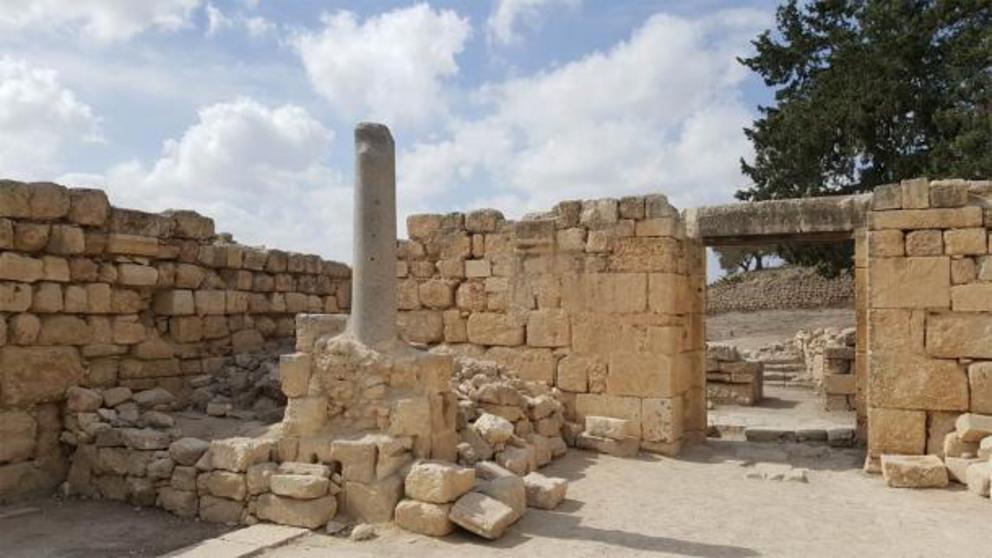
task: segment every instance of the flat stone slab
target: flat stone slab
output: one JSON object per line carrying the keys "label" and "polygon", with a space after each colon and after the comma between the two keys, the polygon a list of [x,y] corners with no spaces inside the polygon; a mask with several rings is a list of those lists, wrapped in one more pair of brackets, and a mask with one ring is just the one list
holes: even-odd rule
{"label": "flat stone slab", "polygon": [[949,482],[947,470],[942,460],[934,455],[881,455],[881,466],[883,477],[889,487],[900,488],[942,488],[947,486]]}
{"label": "flat stone slab", "polygon": [[167,555],[166,558],[244,558],[257,555],[260,551],[280,546],[311,532],[305,529],[271,524],[258,524],[245,528],[236,530],[216,538],[207,540]]}

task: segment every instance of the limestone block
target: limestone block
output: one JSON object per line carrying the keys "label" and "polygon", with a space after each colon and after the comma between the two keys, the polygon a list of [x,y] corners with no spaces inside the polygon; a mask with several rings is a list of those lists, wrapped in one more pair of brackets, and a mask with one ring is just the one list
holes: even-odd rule
{"label": "limestone block", "polygon": [[986,229],[982,227],[975,228],[946,230],[944,233],[945,252],[950,255],[982,255],[987,253],[988,249],[988,242]]}
{"label": "limestone block", "polygon": [[930,207],[930,196],[928,180],[924,178],[901,181],[902,197],[902,207],[906,209],[925,209]]}
{"label": "limestone block", "polygon": [[976,280],[978,272],[974,258],[962,258],[960,259],[952,259],[951,264],[951,280],[953,285],[959,285],[969,283]]}
{"label": "limestone block", "polygon": [[986,414],[992,414],[992,362],[980,362],[969,365],[968,370],[968,374],[970,390],[970,404],[969,408],[972,412]]}
{"label": "limestone block", "polygon": [[992,415],[985,415],[973,413],[964,413],[957,418],[956,425],[956,431],[958,435],[963,442],[980,442],[983,437],[992,436]]}
{"label": "limestone block", "polygon": [[271,462],[260,463],[249,466],[246,473],[246,486],[249,495],[253,496],[270,491],[270,478],[275,474],[278,469],[278,464]]}
{"label": "limestone block", "polygon": [[966,181],[962,180],[942,180],[930,182],[930,201],[931,207],[940,208],[964,207],[968,202],[968,185]]}
{"label": "limestone block", "polygon": [[617,440],[622,440],[629,436],[628,432],[632,431],[629,421],[621,419],[606,417],[587,415],[585,418],[585,432],[591,435],[601,437]]}
{"label": "limestone block", "polygon": [[429,308],[438,309],[443,309],[451,307],[454,303],[454,284],[450,281],[438,279],[432,279],[420,284],[419,287],[419,297],[420,303]]}
{"label": "limestone block", "polygon": [[854,374],[825,374],[823,378],[824,384],[824,389],[827,394],[831,394],[854,395],[856,387],[856,378]]}
{"label": "limestone block", "polygon": [[926,445],[926,413],[922,411],[916,411],[871,407],[868,413],[869,426],[868,435],[868,451],[871,456],[878,456],[884,454],[894,454],[917,455],[922,454]]}
{"label": "limestone block", "polygon": [[881,467],[884,480],[889,487],[900,488],[942,488],[948,485],[947,469],[938,457],[931,455],[900,455],[882,454],[881,459]]}
{"label": "limestone block", "polygon": [[578,276],[563,277],[562,296],[562,307],[572,312],[590,311],[597,314],[610,313],[625,314],[643,312],[647,307],[647,275],[642,273],[588,273]]}
{"label": "limestone block", "polygon": [[990,493],[990,478],[992,478],[992,465],[987,461],[976,463],[969,466],[966,471],[966,482],[969,492],[984,497],[989,497]]}
{"label": "limestone block", "polygon": [[945,257],[916,257],[912,258],[885,258],[874,261],[870,270],[871,278],[869,284],[870,305],[875,308],[948,308],[950,304],[950,259]]}
{"label": "limestone block", "polygon": [[395,509],[402,496],[403,490],[403,482],[399,476],[393,476],[388,478],[367,483],[354,482],[350,481],[345,483],[345,498],[347,511],[353,517],[369,523],[378,523],[391,521]]}
{"label": "limestone block", "polygon": [[195,517],[198,512],[198,502],[197,493],[192,490],[181,490],[169,487],[165,487],[158,490],[157,505],[170,512],[181,517]]}
{"label": "limestone block", "polygon": [[23,283],[4,282],[0,282],[0,311],[5,312],[24,312],[31,306],[33,293],[31,286]]}
{"label": "limestone block", "polygon": [[675,361],[666,355],[651,353],[638,353],[625,351],[612,353],[609,358],[609,366],[607,380],[607,393],[614,395],[642,397],[671,397],[677,394],[679,389],[677,373],[674,368]]}
{"label": "limestone block", "polygon": [[973,283],[965,285],[956,285],[951,288],[952,310],[955,312],[992,312],[992,283]]}
{"label": "limestone block", "polygon": [[247,488],[244,474],[235,473],[227,471],[214,471],[209,473],[205,473],[206,479],[205,486],[211,495],[232,500],[243,501],[247,494]]}
{"label": "limestone block", "polygon": [[556,309],[548,309],[529,312],[526,332],[528,345],[535,347],[561,347],[568,346],[571,339],[568,314],[564,310]]}
{"label": "limestone block", "polygon": [[992,338],[992,314],[984,313],[940,313],[927,316],[926,339],[926,350],[929,355],[937,357],[956,358],[992,358],[992,344],[987,341]]}
{"label": "limestone block", "polygon": [[409,237],[416,240],[426,240],[434,233],[440,231],[442,216],[438,214],[420,214],[418,215],[411,215],[407,217],[407,226]]}
{"label": "limestone block", "polygon": [[244,510],[244,502],[206,495],[200,498],[199,507],[199,516],[201,520],[212,523],[221,523],[230,525],[234,525],[240,523]]}
{"label": "limestone block", "polygon": [[610,258],[610,270],[621,272],[662,272],[675,273],[684,267],[684,258],[682,246],[678,240],[662,237],[634,237],[616,239],[613,252]]}
{"label": "limestone block", "polygon": [[269,482],[271,492],[277,495],[303,500],[309,500],[324,497],[329,492],[330,481],[327,477],[299,474],[279,474],[271,475]]}
{"label": "limestone block", "polygon": [[900,230],[891,229],[887,230],[868,231],[868,252],[871,257],[900,257],[905,255],[904,233]]}
{"label": "limestone block", "polygon": [[125,428],[121,430],[122,441],[128,448],[140,450],[161,450],[168,449],[172,440],[170,435],[166,432],[156,430],[149,428]]}
{"label": "limestone block", "polygon": [[169,330],[173,340],[180,343],[187,343],[196,342],[202,340],[204,336],[203,327],[203,319],[197,316],[183,316],[181,317],[173,317],[169,322]]}
{"label": "limestone block", "polygon": [[584,393],[588,391],[588,380],[591,370],[599,369],[599,376],[606,376],[606,366],[593,358],[571,354],[559,360],[555,385],[558,389],[569,392]]}
{"label": "limestone block", "polygon": [[29,188],[30,217],[39,220],[55,220],[67,215],[70,205],[68,191],[65,187],[51,183],[30,183]]}
{"label": "limestone block", "polygon": [[911,209],[896,211],[873,212],[869,214],[869,224],[872,230],[887,229],[944,229],[977,227],[982,226],[983,222],[981,207],[963,207],[961,208],[951,208],[916,210]]}
{"label": "limestone block", "polygon": [[86,285],[87,312],[91,313],[110,313],[112,306],[112,291],[109,285],[105,283],[94,283]]}
{"label": "limestone block", "polygon": [[14,249],[24,252],[38,252],[44,250],[48,244],[51,231],[51,225],[39,223],[19,222],[14,222]]}
{"label": "limestone block", "polygon": [[6,463],[22,461],[29,459],[33,456],[36,445],[38,426],[34,418],[27,412],[12,410],[5,412],[0,412],[0,438],[3,442],[0,446],[0,463]]}
{"label": "limestone block", "polygon": [[465,468],[441,462],[420,462],[413,465],[405,478],[405,493],[407,497],[423,502],[442,504],[453,502],[473,488],[475,481],[475,469]]}
{"label": "limestone block", "polygon": [[926,316],[924,312],[898,309],[873,309],[869,310],[869,341],[872,350],[897,351],[909,351],[918,352],[920,347],[924,345],[925,321]]}
{"label": "limestone block", "polygon": [[583,432],[576,436],[575,443],[576,447],[619,457],[632,457],[638,454],[639,448],[639,440],[635,437],[628,437],[623,440],[617,440],[595,436]]}
{"label": "limestone block", "polygon": [[485,284],[480,282],[465,282],[458,286],[455,297],[456,305],[461,309],[476,312],[480,312],[486,309],[486,303],[487,297]]}
{"label": "limestone block", "polygon": [[102,190],[96,189],[73,188],[69,190],[69,196],[70,206],[68,212],[68,220],[81,225],[102,226],[107,220],[110,213],[110,206],[106,194]]}
{"label": "limestone block", "polygon": [[961,457],[965,455],[973,455],[977,454],[978,448],[978,442],[964,442],[957,431],[947,432],[943,440],[942,449],[942,455],[946,457]]}
{"label": "limestone block", "polygon": [[444,321],[442,312],[430,310],[401,312],[398,317],[398,326],[401,338],[408,342],[430,344],[444,341]]}
{"label": "limestone block", "polygon": [[650,442],[674,443],[682,439],[685,419],[683,413],[683,397],[673,398],[646,398],[642,400],[641,425],[641,439]]}
{"label": "limestone block", "polygon": [[158,255],[159,247],[159,243],[158,239],[153,237],[129,234],[112,233],[107,235],[106,252],[112,254],[133,255],[154,257]]}
{"label": "limestone block", "polygon": [[944,254],[943,238],[941,230],[917,230],[908,232],[905,234],[905,241],[906,245],[905,250],[907,256],[938,256]]}
{"label": "limestone block", "polygon": [[449,517],[452,522],[469,531],[484,538],[493,540],[502,536],[506,529],[515,519],[516,514],[509,506],[492,497],[476,492],[470,492],[459,499],[452,508]]}
{"label": "limestone block", "polygon": [[209,453],[211,466],[216,469],[221,469],[233,472],[245,472],[250,465],[269,461],[272,445],[270,441],[240,437],[210,441]]}
{"label": "limestone block", "polygon": [[583,421],[586,416],[592,415],[619,418],[629,421],[627,435],[638,439],[641,429],[641,399],[636,397],[624,397],[602,394],[578,394],[576,398],[575,409],[576,418]]}
{"label": "limestone block", "polygon": [[932,359],[910,353],[874,351],[869,356],[872,373],[868,379],[873,405],[884,406],[892,408],[962,411],[967,410],[969,401],[967,372],[954,360]]}
{"label": "limestone block", "polygon": [[103,401],[103,396],[98,391],[78,386],[71,386],[66,393],[66,407],[69,411],[76,412],[93,412],[100,408]]}
{"label": "limestone block", "polygon": [[5,251],[0,253],[0,280],[7,280],[31,283],[38,281],[43,277],[44,266],[41,259],[22,255],[17,253]]}
{"label": "limestone block", "polygon": [[554,381],[555,365],[556,361],[553,353],[548,348],[504,347],[493,347],[486,351],[485,358],[503,365],[513,370],[521,380],[534,381],[550,385]]}
{"label": "limestone block", "polygon": [[587,228],[596,229],[603,228],[615,224],[618,220],[619,216],[617,199],[602,199],[600,200],[591,200],[583,201],[580,216],[580,223]]}
{"label": "limestone block", "polygon": [[[176,463],[182,466],[194,466],[210,447],[210,443],[201,439],[189,437],[185,437],[172,442],[169,446],[169,455]],[[110,390],[104,394],[109,393]]]}
{"label": "limestone block", "polygon": [[976,458],[946,457],[944,459],[945,465],[948,471],[949,480],[963,484],[967,484],[967,469],[973,464],[983,462]]}
{"label": "limestone block", "polygon": [[395,521],[399,527],[412,532],[429,536],[442,537],[454,531],[454,525],[448,518],[452,504],[436,504],[407,499],[398,503],[395,512]]}
{"label": "limestone block", "polygon": [[504,444],[510,440],[514,433],[514,428],[511,422],[501,417],[488,413],[483,413],[471,426],[488,445],[493,446]]}
{"label": "limestone block", "polygon": [[522,318],[514,315],[494,313],[474,313],[468,317],[467,326],[468,339],[471,343],[483,345],[516,346],[524,344],[525,323]]}
{"label": "limestone block", "polygon": [[83,369],[77,349],[70,347],[22,347],[6,346],[0,348],[0,385],[2,385],[2,402],[7,405],[21,405],[60,400],[68,387],[82,383]]}
{"label": "limestone block", "polygon": [[556,508],[565,498],[568,484],[564,478],[548,477],[537,472],[533,472],[523,477],[527,496],[527,505],[530,507],[549,510]]}
{"label": "limestone block", "polygon": [[478,482],[476,491],[496,499],[511,508],[515,515],[513,522],[522,517],[526,510],[527,504],[527,492],[522,478],[492,463],[482,463],[476,465],[490,465],[502,471],[503,475]]}
{"label": "limestone block", "polygon": [[55,313],[63,311],[63,301],[64,303],[62,288],[59,284],[55,283],[44,282],[40,283],[36,286],[31,307],[31,311],[37,313]]}
{"label": "limestone block", "polygon": [[638,221],[635,226],[635,235],[639,237],[667,237],[678,238],[683,236],[681,229],[681,224],[679,218],[673,217],[654,218]]}
{"label": "limestone block", "polygon": [[82,254],[85,250],[85,241],[82,229],[78,227],[67,225],[53,225],[48,240],[47,251],[52,254],[65,255],[69,255]]}
{"label": "limestone block", "polygon": [[331,457],[342,463],[342,475],[345,480],[363,483],[371,483],[375,478],[375,466],[377,447],[373,440],[361,438],[354,440],[334,440],[331,445]]}
{"label": "limestone block", "polygon": [[465,227],[469,232],[478,233],[488,233],[497,231],[505,219],[503,215],[500,211],[493,209],[480,209],[468,213],[465,217]]}
{"label": "limestone block", "polygon": [[71,315],[57,315],[53,316],[45,316],[41,321],[41,328],[37,343],[41,345],[84,345],[90,343],[92,339],[92,333],[86,321]]}

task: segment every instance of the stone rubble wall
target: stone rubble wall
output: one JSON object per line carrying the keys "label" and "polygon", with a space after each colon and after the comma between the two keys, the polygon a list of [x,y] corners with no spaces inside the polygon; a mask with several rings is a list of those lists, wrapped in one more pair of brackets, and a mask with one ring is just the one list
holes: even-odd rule
{"label": "stone rubble wall", "polygon": [[867,383],[869,468],[877,471],[878,457],[884,454],[941,454],[945,436],[955,429],[955,420],[963,413],[992,413],[992,256],[988,232],[992,225],[992,181],[938,180],[916,179],[875,189],[867,234],[867,326],[869,370]]}
{"label": "stone rubble wall", "polygon": [[833,278],[826,278],[810,268],[788,266],[728,275],[707,286],[706,308],[707,314],[713,315],[730,312],[747,312],[767,310],[810,308],[843,308],[852,306],[854,297],[854,279],[851,274],[843,273]]}
{"label": "stone rubble wall", "polygon": [[108,387],[123,386],[138,390],[162,386],[177,395],[190,390],[190,380],[217,373],[229,355],[252,351],[294,334],[294,315],[301,312],[343,312],[350,304],[350,268],[313,256],[239,245],[214,232],[214,221],[190,211],[172,211],[156,214],[112,207],[100,190],[70,189],[55,184],[0,181],[0,441],[0,499],[22,492],[56,486],[64,478],[65,462],[58,441],[62,423],[58,406],[70,386]]}
{"label": "stone rubble wall", "polygon": [[855,370],[856,350],[856,329],[819,328],[812,330],[800,330],[794,338],[794,343],[803,356],[809,381],[825,395],[824,406],[827,411],[840,411],[855,410],[856,378]]}
{"label": "stone rubble wall", "polygon": [[682,218],[662,195],[561,203],[548,213],[529,216],[518,222],[507,221],[499,211],[487,209],[467,213],[417,215],[408,218],[409,241],[401,242],[398,253],[398,291],[401,335],[409,342],[430,345],[444,344],[467,355],[503,363],[516,371],[522,380],[543,382],[560,390],[568,420],[580,424],[589,415],[626,419],[644,449],[674,454],[685,438],[702,438],[705,427],[703,304],[705,281],[705,250],[699,242],[687,238]]}

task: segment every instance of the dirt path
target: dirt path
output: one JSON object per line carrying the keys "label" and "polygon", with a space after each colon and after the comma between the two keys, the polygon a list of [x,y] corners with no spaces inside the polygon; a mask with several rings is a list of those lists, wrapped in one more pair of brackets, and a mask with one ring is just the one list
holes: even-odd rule
{"label": "dirt path", "polygon": [[[267,558],[295,558],[413,556],[419,558],[508,556],[602,557],[607,556],[679,556],[740,558],[756,556],[790,557],[889,556],[980,556],[988,549],[989,501],[960,490],[921,491],[886,489],[880,479],[860,472],[861,454],[853,450],[838,450],[794,444],[786,446],[720,441],[688,451],[678,460],[650,457],[625,460],[575,451],[543,471],[570,479],[569,498],[558,510],[547,512],[532,510],[501,540],[489,543],[462,533],[438,540],[414,535],[393,527],[385,528],[377,539],[362,544],[316,534],[262,554]],[[739,465],[740,458],[810,467],[808,484],[744,478],[749,468]]]}

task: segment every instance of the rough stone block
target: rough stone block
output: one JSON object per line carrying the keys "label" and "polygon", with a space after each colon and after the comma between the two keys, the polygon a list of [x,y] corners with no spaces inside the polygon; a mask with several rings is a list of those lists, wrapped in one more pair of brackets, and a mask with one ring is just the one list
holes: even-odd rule
{"label": "rough stone block", "polygon": [[468,339],[471,343],[483,345],[516,346],[524,344],[525,321],[519,317],[511,315],[494,313],[475,313],[468,317],[467,326]]}
{"label": "rough stone block", "polygon": [[233,472],[245,472],[250,465],[269,461],[272,445],[270,441],[239,437],[211,441],[209,448],[210,461],[213,468],[222,469]]}
{"label": "rough stone block", "polygon": [[928,354],[935,357],[956,358],[992,358],[992,344],[987,341],[992,338],[992,314],[984,313],[938,313],[927,316],[926,333],[926,349]]}
{"label": "rough stone block", "polygon": [[5,412],[0,412],[0,440],[4,440],[0,447],[0,463],[6,463],[22,461],[29,459],[33,456],[36,446],[38,425],[34,418],[27,412],[12,410]]}
{"label": "rough stone block", "polygon": [[405,480],[405,492],[408,497],[418,501],[439,504],[454,502],[462,495],[472,489],[475,482],[475,470],[438,462],[419,462],[412,467]]}
{"label": "rough stone block", "polygon": [[641,397],[671,397],[676,395],[679,387],[673,359],[664,355],[653,353],[640,353],[629,351],[611,353],[607,381],[607,392],[614,395]]}
{"label": "rough stone block", "polygon": [[909,353],[873,351],[870,355],[870,364],[872,372],[868,379],[873,405],[894,408],[957,411],[967,410],[969,398],[968,387],[968,378],[963,367],[956,360],[932,359]]}
{"label": "rough stone block", "polygon": [[650,442],[674,443],[682,439],[685,419],[683,412],[683,401],[681,396],[673,398],[646,398],[642,400],[641,424],[642,428],[640,439]]}
{"label": "rough stone block", "polygon": [[44,265],[42,259],[26,256],[12,252],[0,252],[0,280],[8,280],[29,283],[35,282],[43,278],[44,272]]}
{"label": "rough stone block", "polygon": [[951,288],[952,308],[953,312],[992,312],[992,283],[973,283],[965,285],[956,285]]}
{"label": "rough stone block", "polygon": [[78,351],[71,347],[21,347],[7,346],[0,348],[0,392],[3,402],[8,405],[21,405],[60,400],[68,387],[82,383],[83,369]]}
{"label": "rough stone block", "polygon": [[492,497],[476,492],[470,492],[459,499],[452,508],[449,517],[451,521],[463,528],[479,536],[492,540],[499,538],[516,518],[514,511],[507,505]]}
{"label": "rough stone block", "polygon": [[454,531],[454,525],[449,518],[452,504],[436,504],[407,499],[398,503],[395,512],[395,521],[398,526],[406,530],[423,535],[438,537],[443,537]]}
{"label": "rough stone block", "polygon": [[868,450],[870,455],[877,456],[884,454],[894,454],[917,455],[922,454],[926,445],[926,412],[918,411],[878,408],[870,408],[868,418],[870,427],[868,433]]}
{"label": "rough stone block", "polygon": [[871,257],[901,257],[905,255],[904,233],[900,230],[890,229],[891,230],[868,231],[868,252]]}
{"label": "rough stone block", "polygon": [[106,222],[110,213],[110,205],[106,193],[98,189],[73,188],[69,190],[70,206],[68,212],[68,220],[81,225],[100,226]]}
{"label": "rough stone block", "polygon": [[258,498],[256,513],[260,519],[283,525],[287,525],[309,529],[315,529],[324,525],[334,517],[337,511],[337,502],[335,496],[326,496],[321,498],[308,500],[298,500],[271,494],[263,494]]}
{"label": "rough stone block", "polygon": [[549,386],[553,381],[555,369],[555,357],[549,348],[502,347],[492,347],[485,353],[485,358],[506,366],[515,372],[521,380],[542,382]]}
{"label": "rough stone block", "polygon": [[983,222],[982,207],[963,207],[961,208],[936,208],[920,210],[909,209],[905,210],[875,212],[869,213],[869,224],[872,230],[887,229],[900,229],[904,230],[965,228],[982,226]]}
{"label": "rough stone block", "polygon": [[922,257],[920,258],[885,258],[874,261],[871,269],[870,294],[870,302],[873,308],[948,308],[950,304],[950,259],[945,257]]}
{"label": "rough stone block", "polygon": [[240,523],[244,510],[244,503],[237,501],[207,495],[200,497],[199,506],[199,516],[201,520],[212,523],[221,523],[230,525],[234,525]]}
{"label": "rough stone block", "polygon": [[527,498],[527,505],[530,507],[549,510],[556,508],[565,498],[568,484],[567,480],[560,478],[548,477],[534,471],[523,477]]}
{"label": "rough stone block", "polygon": [[906,246],[905,251],[907,256],[915,257],[924,256],[939,256],[944,253],[943,238],[941,230],[917,230],[906,233],[905,238]]}
{"label": "rough stone block", "polygon": [[244,474],[235,473],[227,471],[213,471],[204,475],[208,478],[205,482],[205,486],[211,495],[232,500],[243,501],[247,494],[247,488]]}
{"label": "rough stone block", "polygon": [[946,230],[944,233],[945,252],[950,255],[985,255],[988,251],[988,236],[985,228],[979,227],[974,228]]}
{"label": "rough stone block", "polygon": [[526,332],[527,344],[534,347],[564,347],[570,344],[571,338],[568,313],[563,310],[555,309],[533,311],[529,313]]}
{"label": "rough stone block", "polygon": [[639,448],[639,440],[635,437],[629,437],[623,440],[615,440],[608,438],[594,436],[584,433],[582,433],[576,436],[575,443],[576,447],[619,457],[632,457],[638,454]]}
{"label": "rough stone block", "polygon": [[307,500],[319,498],[327,495],[330,485],[329,479],[325,477],[301,474],[281,474],[273,474],[269,480],[271,493],[296,499]]}
{"label": "rough stone block", "polygon": [[990,494],[990,478],[992,478],[992,465],[987,461],[976,463],[969,466],[966,471],[966,482],[969,492],[987,498]]}
{"label": "rough stone block", "polygon": [[881,461],[882,474],[887,486],[897,488],[942,488],[948,485],[948,479],[947,470],[940,458],[932,455],[901,455],[881,454]]}
{"label": "rough stone block", "polygon": [[403,490],[403,483],[401,477],[393,476],[369,483],[351,482],[345,482],[345,493],[346,509],[351,516],[366,522],[373,523],[387,522],[391,520],[395,509],[402,496]]}
{"label": "rough stone block", "polygon": [[992,415],[985,415],[973,413],[964,413],[957,418],[956,425],[956,431],[958,435],[963,442],[980,442],[985,436],[992,436]]}

